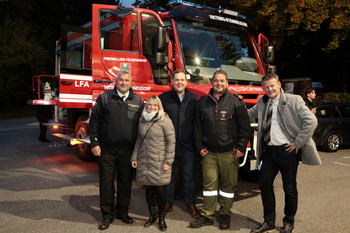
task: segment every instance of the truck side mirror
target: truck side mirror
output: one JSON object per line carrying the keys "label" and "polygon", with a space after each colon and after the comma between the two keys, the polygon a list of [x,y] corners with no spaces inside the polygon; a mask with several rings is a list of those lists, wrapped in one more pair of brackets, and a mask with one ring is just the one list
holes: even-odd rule
{"label": "truck side mirror", "polygon": [[168,56],[164,53],[162,53],[158,52],[156,55],[156,64],[162,66],[166,65],[169,61],[169,60]]}
{"label": "truck side mirror", "polygon": [[274,63],[275,57],[274,51],[274,47],[272,46],[268,46],[268,53],[267,57],[268,63]]}
{"label": "truck side mirror", "polygon": [[[260,33],[258,36],[258,44],[259,52],[260,52],[265,63],[269,63],[270,61],[270,48],[268,39],[262,34]],[[272,56],[273,58],[273,54],[271,54]],[[273,52],[273,49],[272,50]]]}
{"label": "truck side mirror", "polygon": [[158,44],[157,48],[159,52],[157,52],[156,57],[156,64],[162,66],[166,65],[169,61],[169,59],[167,55],[167,51],[168,47],[169,38],[167,37],[165,29],[163,27],[159,26],[158,29]]}
{"label": "truck side mirror", "polygon": [[268,68],[268,72],[269,74],[273,74],[277,73],[277,67],[272,65],[271,64]]}
{"label": "truck side mirror", "polygon": [[164,28],[160,26],[158,28],[158,50],[162,51],[162,52],[166,51],[169,39],[166,34],[166,32]]}

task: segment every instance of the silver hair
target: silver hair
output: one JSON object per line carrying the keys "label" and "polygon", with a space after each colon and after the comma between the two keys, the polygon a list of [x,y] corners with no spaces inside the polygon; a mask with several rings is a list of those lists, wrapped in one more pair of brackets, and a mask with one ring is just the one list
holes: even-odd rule
{"label": "silver hair", "polygon": [[116,81],[120,76],[121,75],[123,74],[124,75],[129,75],[130,79],[131,77],[131,75],[129,71],[124,70],[121,70],[117,73],[116,77]]}

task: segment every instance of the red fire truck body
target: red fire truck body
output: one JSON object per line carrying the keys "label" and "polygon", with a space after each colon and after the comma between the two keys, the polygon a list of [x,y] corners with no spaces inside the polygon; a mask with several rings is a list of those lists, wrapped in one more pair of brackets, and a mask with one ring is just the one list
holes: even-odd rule
{"label": "red fire truck body", "polygon": [[[207,94],[211,88],[210,79],[215,71],[219,69],[225,70],[229,77],[228,91],[242,95],[248,108],[257,103],[258,99],[263,93],[260,83],[262,77],[267,73],[269,68],[268,41],[262,34],[258,35],[258,44],[253,36],[247,20],[237,12],[221,9],[215,9],[184,2],[178,3],[172,0],[170,10],[159,14],[151,10],[145,9],[93,4],[92,21],[80,27],[63,25],[61,39],[57,42],[56,61],[57,59],[56,76],[34,76],[33,81],[33,86],[38,98],[30,101],[33,105],[50,104],[55,106],[55,112],[54,123],[60,123],[61,129],[56,135],[70,140],[72,144],[76,144],[78,154],[82,160],[89,160],[91,155],[88,141],[88,118],[99,94],[106,90],[114,88],[116,74],[121,70],[128,70],[132,75],[132,89],[145,100],[152,95],[157,95],[172,89],[169,77],[176,68],[185,70],[188,83],[187,88],[199,96]],[[254,161],[255,157],[254,150],[249,148],[251,155],[247,154],[244,161]],[[250,162],[249,169],[255,168],[254,162]]]}

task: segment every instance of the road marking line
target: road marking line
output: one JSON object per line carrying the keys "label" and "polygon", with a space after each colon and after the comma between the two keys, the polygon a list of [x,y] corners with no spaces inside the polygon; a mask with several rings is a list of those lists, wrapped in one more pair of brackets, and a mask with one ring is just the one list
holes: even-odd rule
{"label": "road marking line", "polygon": [[341,157],[345,159],[350,159],[350,156],[344,156],[346,157]]}
{"label": "road marking line", "polygon": [[350,168],[350,165],[348,164],[341,163],[337,162],[333,162],[336,164],[345,166],[349,166]]}

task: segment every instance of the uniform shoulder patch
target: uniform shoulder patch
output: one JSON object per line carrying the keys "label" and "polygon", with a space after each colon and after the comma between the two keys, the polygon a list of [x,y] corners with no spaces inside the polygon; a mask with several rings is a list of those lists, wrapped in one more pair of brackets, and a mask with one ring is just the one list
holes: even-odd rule
{"label": "uniform shoulder patch", "polygon": [[234,94],[239,100],[243,100],[243,96],[238,94]]}

